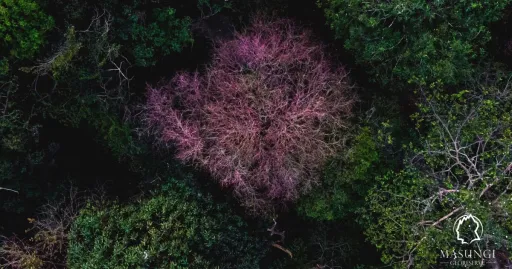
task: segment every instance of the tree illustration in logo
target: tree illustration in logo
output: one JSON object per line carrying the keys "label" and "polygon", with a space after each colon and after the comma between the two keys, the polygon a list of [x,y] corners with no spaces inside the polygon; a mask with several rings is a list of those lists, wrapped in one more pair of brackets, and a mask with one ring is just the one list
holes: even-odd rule
{"label": "tree illustration in logo", "polygon": [[456,219],[454,226],[454,230],[456,234],[458,240],[463,244],[469,244],[475,241],[480,241],[483,231],[483,226],[480,220],[476,217],[470,214],[465,214]]}

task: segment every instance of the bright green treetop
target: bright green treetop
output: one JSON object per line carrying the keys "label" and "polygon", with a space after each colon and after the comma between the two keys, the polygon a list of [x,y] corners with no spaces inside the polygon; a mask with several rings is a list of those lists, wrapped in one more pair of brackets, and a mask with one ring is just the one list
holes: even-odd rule
{"label": "bright green treetop", "polygon": [[44,13],[36,2],[31,0],[0,0],[0,55],[0,74],[5,74],[8,69],[8,65],[7,61],[9,58],[20,59],[25,59],[33,57],[44,42],[44,33],[51,29],[54,24],[52,17]]}

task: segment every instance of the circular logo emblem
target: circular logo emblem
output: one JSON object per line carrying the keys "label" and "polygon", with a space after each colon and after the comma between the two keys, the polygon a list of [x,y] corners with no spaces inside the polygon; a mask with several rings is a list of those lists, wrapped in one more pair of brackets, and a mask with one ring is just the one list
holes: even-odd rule
{"label": "circular logo emblem", "polygon": [[469,244],[475,241],[480,241],[483,233],[483,226],[480,220],[476,217],[470,214],[465,214],[456,219],[453,228],[457,236],[457,240],[461,242],[461,244]]}

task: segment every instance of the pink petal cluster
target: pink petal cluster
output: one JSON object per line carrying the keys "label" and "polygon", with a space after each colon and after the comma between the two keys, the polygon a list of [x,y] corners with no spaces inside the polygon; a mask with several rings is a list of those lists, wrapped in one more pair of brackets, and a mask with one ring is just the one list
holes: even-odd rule
{"label": "pink petal cluster", "polygon": [[294,200],[318,179],[318,169],[326,159],[340,149],[343,130],[347,125],[355,98],[346,72],[342,69],[332,70],[320,46],[311,41],[309,34],[296,27],[288,20],[270,22],[256,19],[251,28],[239,34],[232,40],[220,42],[215,50],[213,61],[204,74],[189,74],[183,73],[176,75],[168,85],[158,88],[149,88],[146,119],[148,124],[154,127],[159,140],[166,143],[173,142],[177,149],[179,159],[197,164],[206,169],[224,186],[232,188],[243,204],[258,211],[266,208],[270,205]]}

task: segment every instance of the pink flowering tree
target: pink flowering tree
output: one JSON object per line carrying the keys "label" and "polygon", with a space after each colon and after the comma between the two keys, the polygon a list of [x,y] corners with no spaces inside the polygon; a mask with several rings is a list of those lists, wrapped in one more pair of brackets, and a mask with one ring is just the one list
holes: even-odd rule
{"label": "pink flowering tree", "polygon": [[149,88],[145,121],[161,143],[167,145],[171,142],[176,146],[178,159],[196,164],[209,171],[222,186],[231,188],[244,205],[256,211],[267,209],[272,205],[295,200],[303,192],[307,191],[318,179],[318,169],[326,159],[340,149],[355,97],[344,69],[332,70],[320,46],[312,42],[308,33],[296,27],[288,19],[271,22],[256,19],[248,30],[237,35],[233,40],[221,41],[215,49],[212,63],[203,74],[177,74],[165,87]]}

